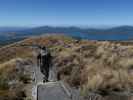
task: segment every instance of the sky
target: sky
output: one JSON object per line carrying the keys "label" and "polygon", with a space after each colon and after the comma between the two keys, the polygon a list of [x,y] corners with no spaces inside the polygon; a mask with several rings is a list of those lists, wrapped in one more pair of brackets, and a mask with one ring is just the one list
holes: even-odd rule
{"label": "sky", "polygon": [[133,0],[0,0],[0,26],[41,26],[43,25],[60,26],[100,26],[123,25],[133,25]]}

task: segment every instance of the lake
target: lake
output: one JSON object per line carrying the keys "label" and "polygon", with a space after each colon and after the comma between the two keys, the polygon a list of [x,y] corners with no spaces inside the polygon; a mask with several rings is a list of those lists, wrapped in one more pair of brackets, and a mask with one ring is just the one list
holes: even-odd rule
{"label": "lake", "polygon": [[133,39],[133,33],[124,34],[120,34],[114,33],[108,34],[102,33],[104,34],[100,33],[86,33],[88,34],[84,33],[74,32],[76,33],[66,33],[64,34],[72,37],[75,37],[81,39],[97,40],[110,40],[121,41],[125,41]]}

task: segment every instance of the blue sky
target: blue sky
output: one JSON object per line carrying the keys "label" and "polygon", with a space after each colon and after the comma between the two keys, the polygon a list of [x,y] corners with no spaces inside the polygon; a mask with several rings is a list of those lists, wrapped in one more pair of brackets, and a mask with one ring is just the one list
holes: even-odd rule
{"label": "blue sky", "polygon": [[0,26],[32,26],[51,25],[57,26],[66,25],[86,26],[104,25],[133,25],[133,0],[0,0]]}

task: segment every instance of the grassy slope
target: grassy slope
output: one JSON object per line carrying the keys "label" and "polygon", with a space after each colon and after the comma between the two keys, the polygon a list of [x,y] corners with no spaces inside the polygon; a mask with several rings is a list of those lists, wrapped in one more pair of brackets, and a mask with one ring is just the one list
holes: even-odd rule
{"label": "grassy slope", "polygon": [[71,86],[78,87],[82,88],[82,90],[87,91],[101,90],[102,89],[113,91],[120,90],[122,91],[127,90],[132,90],[133,88],[133,47],[132,45],[110,42],[105,42],[87,41],[83,40],[81,41],[77,41],[71,38],[62,36],[58,36],[54,35],[56,36],[52,36],[33,38],[27,39],[24,41],[20,43],[0,49],[0,63],[2,63],[14,58],[19,57],[25,58],[26,57],[32,57],[31,54],[31,49],[26,48],[22,47],[18,47],[18,45],[23,44],[34,44],[45,45],[50,48],[54,57],[54,61],[53,62],[56,67],[57,67],[58,73],[58,79],[61,79],[67,81]]}
{"label": "grassy slope", "polygon": [[[25,93],[25,87],[27,86],[30,81],[30,77],[29,73],[25,71],[25,67],[24,62],[23,60],[19,58],[20,59],[16,58],[18,59],[13,59],[4,63],[0,64],[0,99],[3,100],[7,99],[8,100],[19,100],[19,99],[23,100],[24,97],[25,99],[26,94],[25,96],[26,91]],[[22,67],[16,65],[17,62],[23,63],[23,68],[20,68]],[[28,82],[28,83],[24,83],[27,82]]]}

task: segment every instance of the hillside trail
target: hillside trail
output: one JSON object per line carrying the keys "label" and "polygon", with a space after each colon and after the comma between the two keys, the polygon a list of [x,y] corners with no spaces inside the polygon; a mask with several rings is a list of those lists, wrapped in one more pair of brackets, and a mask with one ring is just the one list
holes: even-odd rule
{"label": "hillside trail", "polygon": [[[66,82],[54,80],[51,79],[54,79],[54,77],[52,78],[50,78],[52,81],[51,81],[44,83],[43,82],[43,75],[40,71],[40,69],[35,63],[33,64],[31,63],[27,65],[25,65],[24,64],[20,62],[16,65],[18,65],[18,68],[23,68],[24,65],[26,69],[28,70],[26,71],[31,71],[30,73],[34,72],[33,77],[34,81],[32,83],[33,88],[32,89],[32,93],[33,99],[31,100],[133,100],[133,96],[132,94],[132,99],[129,98],[131,98],[126,92],[123,96],[123,93],[119,94],[110,93],[110,96],[105,97],[103,98],[102,96],[95,93],[88,93],[88,94],[85,98],[80,94],[80,90],[74,89],[76,88],[68,87],[70,86],[65,83]],[[30,87],[26,87],[29,93],[31,92]],[[56,69],[53,70],[52,68],[50,75],[52,73],[53,75],[53,71]]]}
{"label": "hillside trail", "polygon": [[52,65],[49,72],[49,76],[48,80],[50,81],[46,82],[43,82],[43,80],[45,76],[41,73],[40,68],[37,64],[36,62],[38,61],[35,61],[33,65],[34,75],[34,85],[32,90],[32,94],[34,98],[34,100],[133,100],[132,97],[133,99],[133,97],[126,94],[121,93],[123,94],[122,95],[118,93],[114,94],[116,93],[111,93],[107,96],[103,97],[102,95],[95,93],[88,93],[87,97],[83,98],[85,97],[81,96],[80,90],[78,89],[73,88],[68,85],[68,84],[63,81],[58,81],[56,75],[56,71],[57,71],[54,65],[52,64],[50,65]]}
{"label": "hillside trail", "polygon": [[[40,68],[37,64],[36,62],[37,62],[35,59],[33,66],[33,72],[34,70],[33,78],[34,82],[33,83],[32,95],[34,99],[35,100],[79,100],[75,97],[77,97],[76,95],[78,94],[79,96],[79,92],[75,91],[77,90],[71,91],[71,89],[65,82],[61,81],[57,81],[56,73],[56,69],[53,64],[51,68],[50,67],[48,82],[43,82],[43,80],[45,76],[41,73]],[[74,94],[75,92],[75,95],[72,96],[72,91],[73,93]]]}

